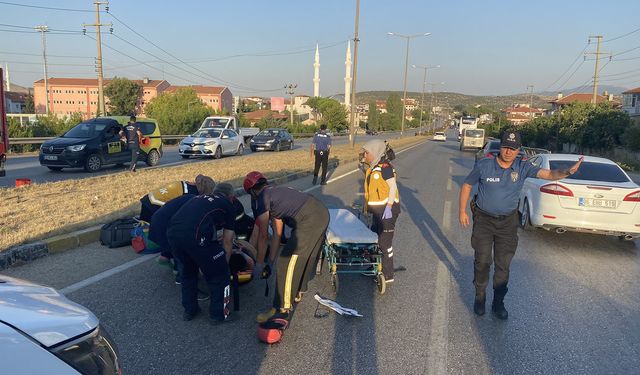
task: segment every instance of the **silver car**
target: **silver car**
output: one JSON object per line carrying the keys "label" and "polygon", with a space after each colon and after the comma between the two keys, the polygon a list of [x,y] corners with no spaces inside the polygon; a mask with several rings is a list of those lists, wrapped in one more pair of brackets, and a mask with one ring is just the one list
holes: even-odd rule
{"label": "silver car", "polygon": [[179,147],[179,153],[184,159],[194,156],[212,156],[217,159],[225,155],[243,155],[244,149],[243,138],[231,129],[213,128],[199,129],[198,131],[181,141]]}
{"label": "silver car", "polygon": [[0,275],[0,361],[3,374],[21,375],[32,374],[89,374],[104,375],[121,374],[118,353],[113,341],[93,313],[63,296],[54,289],[7,276]]}

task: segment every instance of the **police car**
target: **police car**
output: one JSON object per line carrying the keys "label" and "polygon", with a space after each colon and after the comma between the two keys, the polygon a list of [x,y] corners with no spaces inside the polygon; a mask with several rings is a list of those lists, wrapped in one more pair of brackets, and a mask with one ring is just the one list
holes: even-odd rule
{"label": "police car", "polygon": [[[520,196],[519,209],[521,219],[520,226],[526,230],[538,227],[561,234],[567,231],[582,232],[618,236],[622,239],[630,240],[640,237],[640,189],[618,165],[610,160],[603,158],[585,156],[582,164],[576,173],[564,179],[554,182],[536,178],[528,178],[525,182]],[[579,156],[567,154],[540,154],[531,158],[530,162],[542,168],[554,170],[563,170],[569,168],[578,161]]]}

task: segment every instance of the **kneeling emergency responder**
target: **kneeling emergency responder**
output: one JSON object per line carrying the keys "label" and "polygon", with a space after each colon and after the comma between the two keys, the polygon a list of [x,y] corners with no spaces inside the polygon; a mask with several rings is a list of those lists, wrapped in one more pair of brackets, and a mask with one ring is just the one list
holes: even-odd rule
{"label": "kneeling emergency responder", "polygon": [[506,132],[502,135],[500,153],[496,158],[485,158],[478,161],[471,172],[466,178],[460,192],[459,207],[459,221],[464,228],[470,224],[466,209],[473,186],[477,185],[478,191],[471,203],[473,218],[473,225],[471,243],[474,250],[474,280],[475,290],[474,313],[481,316],[485,314],[486,288],[488,284],[493,252],[494,273],[493,282],[494,291],[492,309],[495,316],[503,320],[508,318],[508,313],[504,305],[504,298],[508,290],[507,286],[509,279],[509,267],[516,250],[518,242],[517,230],[519,221],[518,214],[519,196],[526,178],[530,177],[551,180],[558,180],[574,174],[579,168],[582,162],[582,158],[570,168],[566,170],[552,170],[542,169],[518,157],[521,141],[520,133],[515,132]]}
{"label": "kneeling emergency responder", "polygon": [[245,213],[245,209],[242,203],[236,198],[233,186],[229,183],[221,183],[216,185],[214,192],[222,194],[230,199],[235,209],[235,231],[236,239],[241,240],[248,241],[252,233],[254,225],[254,219]]}
{"label": "kneeling emergency responder", "polygon": [[[246,177],[243,184],[245,191],[251,195],[253,212],[256,222],[250,243],[257,247],[258,254],[254,271],[254,280],[262,275],[266,262],[273,263],[278,253],[284,222],[293,229],[279,256],[276,268],[276,289],[272,309],[265,313],[257,315],[257,322],[262,323],[275,318],[289,319],[295,302],[301,298],[301,294],[307,291],[308,282],[314,273],[329,222],[329,213],[326,207],[313,196],[288,187],[268,185],[267,179],[259,172],[251,172]],[[273,230],[270,248],[269,259],[265,259],[268,240],[268,227],[270,222]]]}
{"label": "kneeling emergency responder", "polygon": [[396,171],[386,158],[386,143],[381,140],[370,140],[363,145],[363,158],[369,166],[365,172],[364,186],[365,210],[373,215],[372,231],[378,233],[378,245],[383,252],[382,265],[382,272],[387,283],[394,282],[393,241],[396,221],[401,211],[398,191],[396,181]]}
{"label": "kneeling emergency responder", "polygon": [[194,182],[184,181],[175,181],[152,191],[140,199],[141,205],[140,219],[149,223],[154,213],[167,202],[175,198],[185,194],[199,195],[200,194],[211,194],[215,186],[214,180],[210,177],[201,174],[196,177]]}
{"label": "kneeling emergency responder", "polygon": [[[220,194],[197,196],[185,203],[172,218],[167,234],[169,242],[177,258],[182,264],[182,304],[184,308],[183,319],[187,321],[192,320],[200,311],[197,299],[197,288],[198,268],[201,270],[210,290],[210,308],[209,315],[213,322],[218,323],[228,320],[229,312],[227,305],[229,301],[230,290],[229,286],[230,276],[228,261],[232,253],[232,245],[234,236],[235,210],[230,200]],[[222,247],[218,240],[217,233],[218,228],[223,230]]]}

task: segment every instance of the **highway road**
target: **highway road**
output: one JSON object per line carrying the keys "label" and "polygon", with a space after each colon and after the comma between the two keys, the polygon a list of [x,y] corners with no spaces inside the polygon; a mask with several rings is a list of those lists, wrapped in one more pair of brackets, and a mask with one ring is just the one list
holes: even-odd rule
{"label": "highway road", "polygon": [[[396,273],[395,282],[386,295],[378,295],[372,279],[358,275],[340,277],[340,290],[334,295],[327,273],[313,279],[309,293],[298,307],[283,342],[272,347],[257,342],[255,315],[270,305],[270,298],[264,298],[264,282],[254,282],[241,287],[241,308],[236,321],[212,327],[203,315],[191,322],[181,321],[180,291],[169,270],[156,264],[154,256],[139,257],[130,248],[108,249],[96,244],[43,258],[26,265],[1,272],[58,287],[73,300],[90,308],[116,339],[126,374],[555,374],[635,374],[640,366],[640,243],[587,234],[566,233],[562,235],[542,231],[520,232],[520,243],[511,268],[510,291],[505,300],[510,320],[500,322],[489,313],[481,318],[473,315],[473,251],[470,245],[470,230],[459,227],[457,220],[457,201],[460,184],[473,166],[473,152],[460,152],[452,136],[447,143],[428,142],[399,154],[395,162],[403,211],[398,220],[394,245],[396,266],[407,269]],[[348,207],[361,200],[362,174],[342,165],[325,187],[311,187],[310,178],[294,181],[290,186],[310,191],[330,207]],[[322,318],[313,317],[317,306],[312,296],[317,292],[365,315],[361,318],[348,318],[332,313]]]}
{"label": "highway road", "polygon": [[[79,179],[101,175],[123,172],[128,170],[128,165],[124,167],[120,167],[113,165],[104,167],[100,172],[92,174],[78,168],[70,169],[65,169],[59,172],[51,171],[47,168],[40,165],[37,155],[23,156],[13,156],[9,155],[6,165],[7,173],[5,177],[0,177],[0,187],[11,187],[15,186],[15,179],[20,178],[28,178],[36,183],[51,182],[72,179]],[[176,165],[187,163],[200,162],[210,160],[206,158],[198,158],[184,159],[179,155],[177,146],[163,146],[164,154],[159,163],[159,167]],[[301,138],[295,140],[294,149],[308,148],[312,138]],[[348,144],[348,137],[344,136],[336,136],[333,141],[335,145]],[[373,137],[384,139],[396,137],[400,133],[388,133],[386,134]],[[360,135],[356,138],[359,140],[373,138],[372,136]],[[244,156],[256,155],[246,147]],[[147,168],[148,166],[143,162],[138,162],[138,168]]]}

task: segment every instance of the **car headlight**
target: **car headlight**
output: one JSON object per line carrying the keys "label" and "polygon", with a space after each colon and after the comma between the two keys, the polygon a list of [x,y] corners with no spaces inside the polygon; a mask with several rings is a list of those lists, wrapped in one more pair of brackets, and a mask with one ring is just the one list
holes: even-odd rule
{"label": "car headlight", "polygon": [[86,144],[80,144],[82,145],[78,145],[68,146],[66,149],[69,151],[75,152],[82,151],[86,146]]}
{"label": "car headlight", "polygon": [[266,141],[266,144],[270,144],[274,143],[275,140],[273,139]]}
{"label": "car headlight", "polygon": [[255,139],[254,141],[253,137],[250,141],[250,143],[255,143]]}
{"label": "car headlight", "polygon": [[204,143],[206,144],[204,145],[208,146],[212,146],[216,144],[216,141],[208,141]]}
{"label": "car headlight", "polygon": [[67,343],[61,347],[52,350],[56,355],[82,374],[119,374],[121,370],[117,350],[113,341],[104,328],[100,326],[89,334],[71,342]]}

